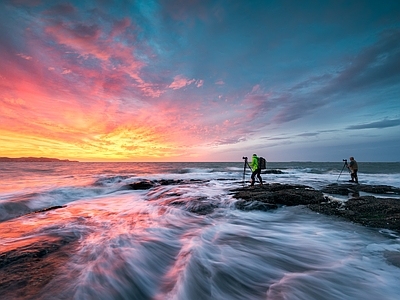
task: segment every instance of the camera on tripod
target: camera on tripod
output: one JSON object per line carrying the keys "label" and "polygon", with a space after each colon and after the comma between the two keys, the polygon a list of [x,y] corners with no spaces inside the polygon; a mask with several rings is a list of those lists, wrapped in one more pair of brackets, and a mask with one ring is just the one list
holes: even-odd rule
{"label": "camera on tripod", "polygon": [[249,158],[245,157],[243,157],[241,158],[247,160]]}
{"label": "camera on tripod", "polygon": [[347,162],[347,159],[343,159],[344,162]]}

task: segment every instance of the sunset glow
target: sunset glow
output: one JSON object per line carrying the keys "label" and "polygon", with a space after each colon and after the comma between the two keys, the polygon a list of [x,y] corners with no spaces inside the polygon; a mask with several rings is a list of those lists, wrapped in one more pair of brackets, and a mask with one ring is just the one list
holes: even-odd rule
{"label": "sunset glow", "polygon": [[396,1],[353,1],[349,3],[323,2],[318,5],[288,1],[279,2],[259,1],[190,1],[51,1],[5,0],[0,5],[0,156],[13,157],[33,156],[90,161],[235,161],[254,152],[261,153],[272,161],[309,160],[333,161],[353,155],[362,161],[398,161],[400,114],[400,3]]}

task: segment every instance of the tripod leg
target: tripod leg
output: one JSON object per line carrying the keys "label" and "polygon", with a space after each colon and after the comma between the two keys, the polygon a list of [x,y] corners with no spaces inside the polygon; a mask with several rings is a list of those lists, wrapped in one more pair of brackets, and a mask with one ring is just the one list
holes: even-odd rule
{"label": "tripod leg", "polygon": [[346,165],[346,162],[343,166],[343,167],[337,179],[338,182],[339,178],[341,175]]}
{"label": "tripod leg", "polygon": [[245,183],[245,175],[247,164],[247,159],[246,157],[244,164],[243,179],[243,186]]}

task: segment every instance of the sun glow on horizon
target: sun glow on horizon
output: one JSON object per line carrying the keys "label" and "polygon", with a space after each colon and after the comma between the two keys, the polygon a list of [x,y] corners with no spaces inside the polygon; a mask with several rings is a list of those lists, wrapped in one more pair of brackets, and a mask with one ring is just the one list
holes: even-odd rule
{"label": "sun glow on horizon", "polygon": [[1,155],[12,158],[25,157],[44,157],[85,161],[162,161],[170,159],[172,157],[180,157],[176,147],[172,143],[163,141],[163,138],[154,133],[149,132],[146,128],[133,129],[123,128],[118,128],[115,130],[105,134],[97,134],[90,137],[86,137],[81,141],[69,142],[41,135],[18,134],[19,133],[0,130],[0,141],[2,145]]}

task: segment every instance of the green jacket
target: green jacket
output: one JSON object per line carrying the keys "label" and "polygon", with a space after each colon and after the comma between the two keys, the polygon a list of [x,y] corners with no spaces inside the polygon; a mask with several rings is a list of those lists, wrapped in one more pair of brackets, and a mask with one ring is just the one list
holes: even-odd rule
{"label": "green jacket", "polygon": [[259,164],[259,160],[257,156],[253,156],[252,159],[251,167],[252,171],[254,171],[258,169]]}

